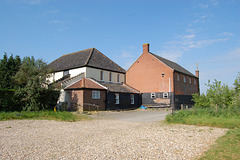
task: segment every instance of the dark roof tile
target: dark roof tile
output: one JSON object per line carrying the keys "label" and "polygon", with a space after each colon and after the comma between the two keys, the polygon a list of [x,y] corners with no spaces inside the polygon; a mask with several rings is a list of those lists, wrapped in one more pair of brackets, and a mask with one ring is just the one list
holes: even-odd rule
{"label": "dark roof tile", "polygon": [[182,67],[176,63],[166,59],[155,54],[151,53],[149,54],[151,54],[158,59],[164,63],[168,66],[176,71],[180,72],[181,73],[195,77],[196,77],[196,76],[187,70]]}
{"label": "dark roof tile", "polygon": [[48,67],[53,69],[54,72],[67,70],[76,68],[83,67],[87,66],[101,69],[118,72],[123,73],[127,72],[126,71],[118,65],[103,54],[101,52],[94,48],[90,48],[92,49],[88,49],[64,55],[52,62],[48,65]]}

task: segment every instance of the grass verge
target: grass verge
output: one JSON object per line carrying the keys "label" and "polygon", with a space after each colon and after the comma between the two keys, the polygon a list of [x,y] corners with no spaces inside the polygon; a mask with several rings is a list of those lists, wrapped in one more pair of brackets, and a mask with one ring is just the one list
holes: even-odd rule
{"label": "grass verge", "polygon": [[206,159],[212,160],[213,159],[222,159],[220,160],[227,159],[239,159],[240,155],[239,149],[240,147],[240,110],[235,109],[227,110],[218,110],[218,111],[211,109],[195,109],[191,110],[187,110],[179,111],[173,115],[174,116],[168,115],[165,120],[169,123],[174,123],[189,124],[194,125],[209,126],[216,127],[227,128],[231,129],[227,132],[227,134],[217,140],[215,145],[214,145],[200,158],[201,160]]}
{"label": "grass verge", "polygon": [[0,121],[8,120],[21,119],[31,119],[48,120],[52,120],[67,121],[71,122],[76,121],[89,119],[90,118],[85,115],[79,114],[73,114],[70,112],[63,111],[63,112],[45,111],[33,111],[29,112],[27,111],[24,111],[20,112],[0,112]]}

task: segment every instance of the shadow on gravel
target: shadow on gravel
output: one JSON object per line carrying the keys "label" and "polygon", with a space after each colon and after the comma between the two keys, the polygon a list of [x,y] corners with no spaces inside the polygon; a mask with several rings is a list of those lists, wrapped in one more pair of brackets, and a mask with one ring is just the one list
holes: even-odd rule
{"label": "shadow on gravel", "polygon": [[150,110],[131,110],[129,111],[105,111],[97,113],[93,113],[93,114],[89,116],[96,119],[110,119],[123,121],[134,122],[152,122],[165,120],[166,116],[166,115],[170,114],[170,111],[166,111]]}

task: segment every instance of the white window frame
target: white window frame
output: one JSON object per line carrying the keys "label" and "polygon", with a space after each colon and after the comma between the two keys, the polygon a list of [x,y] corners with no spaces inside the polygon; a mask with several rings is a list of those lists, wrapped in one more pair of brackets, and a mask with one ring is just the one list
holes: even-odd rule
{"label": "white window frame", "polygon": [[134,104],[134,94],[130,94],[131,105],[132,104]]}
{"label": "white window frame", "polygon": [[119,93],[115,93],[115,104],[119,104]]}
{"label": "white window frame", "polygon": [[103,81],[104,79],[104,72],[102,71],[100,71],[100,80]]}
{"label": "white window frame", "polygon": [[193,83],[191,81],[191,77],[189,77],[189,84]]}
{"label": "white window frame", "polygon": [[183,82],[186,83],[186,76],[183,76]]}
{"label": "white window frame", "polygon": [[93,90],[92,93],[92,99],[100,99],[100,91]]}
{"label": "white window frame", "polygon": [[156,93],[151,93],[151,99],[156,98]]}
{"label": "white window frame", "polygon": [[168,92],[163,92],[163,98],[166,99],[168,98]]}
{"label": "white window frame", "polygon": [[180,81],[180,76],[181,75],[177,74],[177,81]]}
{"label": "white window frame", "polygon": [[196,85],[196,79],[194,79],[194,85]]}

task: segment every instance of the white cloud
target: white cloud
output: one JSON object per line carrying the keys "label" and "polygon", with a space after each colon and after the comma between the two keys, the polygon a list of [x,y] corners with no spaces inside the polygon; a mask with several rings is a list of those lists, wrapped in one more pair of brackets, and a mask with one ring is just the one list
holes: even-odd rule
{"label": "white cloud", "polygon": [[232,33],[228,32],[224,32],[218,35],[223,36],[230,36],[228,37],[235,35]]}
{"label": "white cloud", "polygon": [[120,57],[125,58],[133,57],[133,56],[130,52],[124,51],[123,51],[120,56]]}
{"label": "white cloud", "polygon": [[50,20],[49,23],[54,24],[61,24],[64,23],[59,20],[55,20],[57,19],[53,20]]}
{"label": "white cloud", "polygon": [[208,4],[200,4],[200,8],[204,9],[208,8]]}
{"label": "white cloud", "polygon": [[160,50],[162,51],[158,51],[157,54],[160,56],[170,60],[176,62],[178,61],[180,57],[182,57],[183,52],[180,50]]}

